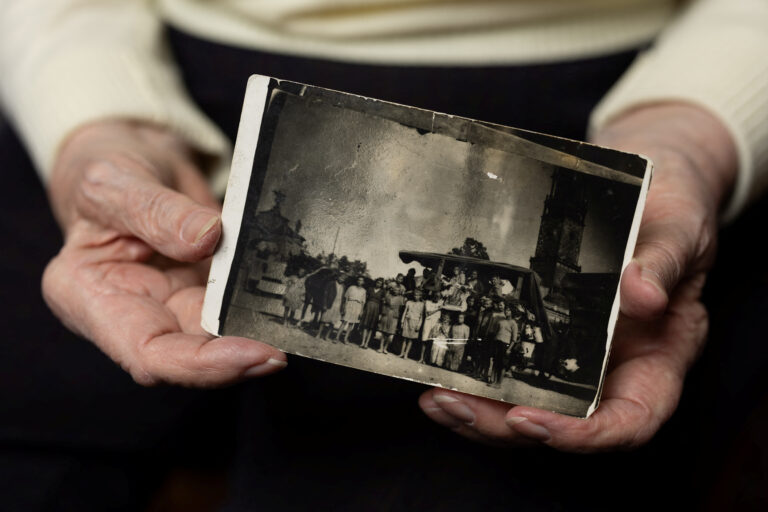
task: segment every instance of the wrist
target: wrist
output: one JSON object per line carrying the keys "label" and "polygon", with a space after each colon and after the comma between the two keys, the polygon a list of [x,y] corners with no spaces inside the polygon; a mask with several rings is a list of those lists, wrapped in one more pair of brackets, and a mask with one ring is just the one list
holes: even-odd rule
{"label": "wrist", "polygon": [[718,210],[727,202],[733,188],[738,170],[738,158],[735,143],[725,126],[714,116],[707,111],[697,106],[680,102],[669,102],[641,106],[625,112],[612,120],[599,130],[592,139],[595,143],[645,155],[653,161],[657,172],[653,180],[665,180],[670,172],[683,171],[692,173],[700,185],[700,189],[711,206]]}

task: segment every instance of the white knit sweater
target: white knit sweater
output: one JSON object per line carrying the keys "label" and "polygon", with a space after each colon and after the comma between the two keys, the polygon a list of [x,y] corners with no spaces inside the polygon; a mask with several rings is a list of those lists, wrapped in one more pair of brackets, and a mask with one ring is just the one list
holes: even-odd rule
{"label": "white knit sweater", "polygon": [[683,8],[677,0],[156,0],[0,0],[0,96],[5,112],[15,121],[44,179],[49,172],[61,141],[77,126],[98,119],[124,117],[149,120],[169,126],[201,150],[227,158],[231,144],[189,99],[163,46],[160,29],[162,20],[205,39],[268,51],[363,63],[469,65],[547,62],[602,55],[631,48],[656,38],[655,44],[632,67],[592,114],[592,130],[627,108],[658,100],[680,100],[694,103],[711,111],[729,128],[738,148],[741,170],[727,216],[732,216],[750,199],[768,187],[768,0],[692,0]]}

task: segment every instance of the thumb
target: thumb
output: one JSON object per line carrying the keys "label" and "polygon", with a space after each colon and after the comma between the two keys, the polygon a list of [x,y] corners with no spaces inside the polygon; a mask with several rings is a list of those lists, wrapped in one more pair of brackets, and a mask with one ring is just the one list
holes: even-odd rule
{"label": "thumb", "polygon": [[621,285],[621,309],[624,314],[632,318],[645,320],[657,317],[664,313],[669,303],[669,297],[681,279],[691,272],[696,270],[710,244],[711,237],[705,221],[695,213],[695,208],[689,208],[677,201],[667,202],[667,198],[653,198],[649,197],[646,212],[639,233],[634,257],[623,273]]}
{"label": "thumb", "polygon": [[86,171],[78,197],[78,209],[88,218],[122,233],[137,237],[162,254],[179,261],[196,261],[210,256],[221,234],[221,219],[217,210],[194,201],[188,197],[165,186],[151,173],[118,165],[106,160],[92,164]]}

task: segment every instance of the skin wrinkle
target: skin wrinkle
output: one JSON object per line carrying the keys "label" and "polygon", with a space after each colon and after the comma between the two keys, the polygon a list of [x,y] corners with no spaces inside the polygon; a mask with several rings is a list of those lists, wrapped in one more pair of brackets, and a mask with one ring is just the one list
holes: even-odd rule
{"label": "skin wrinkle", "polygon": [[[49,189],[50,200],[65,233],[65,245],[47,267],[42,282],[44,299],[66,326],[88,338],[129,373],[138,384],[148,386],[169,382],[208,387],[227,383],[242,377],[240,353],[266,362],[270,354],[279,358],[278,352],[254,342],[248,345],[227,337],[217,346],[207,345],[210,338],[193,330],[195,309],[200,310],[202,283],[200,268],[205,262],[184,265],[165,257],[161,267],[141,262],[152,259],[155,249],[135,234],[159,238],[159,248],[171,253],[189,251],[174,234],[161,229],[174,212],[180,219],[196,208],[183,195],[169,191],[160,184],[181,182],[177,173],[198,171],[191,163],[184,165],[181,139],[153,128],[137,131],[136,126],[113,122],[94,125],[68,139],[57,160]],[[193,176],[184,183],[203,204],[216,204],[205,192],[205,181]],[[188,258],[199,259],[212,249],[213,236],[202,241]],[[183,333],[179,320],[183,320],[192,333]],[[150,209],[150,222],[141,225]]]}
{"label": "skin wrinkle", "polygon": [[[729,133],[720,126],[713,128],[712,117],[708,112],[703,112],[694,106],[687,104],[657,103],[638,107],[627,112],[624,116],[605,128],[598,138],[598,143],[643,153],[639,148],[651,148],[653,159],[658,168],[672,169],[692,171],[708,185],[701,190],[711,192],[713,204],[720,204],[722,199],[729,191],[734,179],[733,173],[726,172],[731,166],[729,161],[737,158],[733,151],[723,151],[723,144],[714,143],[724,138],[733,144]],[[665,115],[653,120],[653,125],[663,129],[637,132],[626,120],[636,113],[649,106],[657,113],[662,107],[666,107]],[[640,116],[648,123],[649,113],[640,112]],[[675,137],[668,137],[669,128],[674,128]],[[689,118],[684,123],[683,117]],[[628,125],[630,130],[627,136]]]}
{"label": "skin wrinkle", "polygon": [[70,305],[66,302],[60,302],[56,300],[57,296],[64,294],[59,290],[62,286],[56,283],[64,283],[67,281],[57,278],[62,268],[61,256],[57,256],[49,264],[46,268],[43,275],[42,285],[43,297],[46,303],[55,314],[69,329],[78,334],[86,337],[90,334],[85,328],[86,322],[75,322],[76,318],[83,319],[86,315],[80,311],[79,314],[68,315],[66,305]]}
{"label": "skin wrinkle", "polygon": [[[685,253],[684,249],[678,249],[677,253],[670,248],[667,243],[655,239],[646,241],[638,242],[637,246],[643,248],[651,248],[657,253],[654,259],[662,259],[665,264],[657,264],[655,268],[648,267],[645,263],[643,267],[656,273],[667,290],[671,288],[673,283],[678,281],[682,272],[682,266],[679,261],[681,253]],[[659,272],[658,268],[672,269],[672,272]]]}
{"label": "skin wrinkle", "polygon": [[149,240],[155,240],[162,237],[163,232],[159,229],[167,219],[168,216],[166,212],[170,194],[160,187],[146,196],[144,190],[136,192],[136,196],[133,200],[128,202],[129,215],[138,220],[136,224],[141,234]]}
{"label": "skin wrinkle", "polygon": [[90,220],[80,219],[75,223],[70,231],[72,235],[72,240],[68,240],[69,244],[65,244],[66,249],[69,245],[73,245],[79,249],[92,249],[103,248],[114,242],[122,236],[117,230],[109,229],[104,229],[99,227]]}
{"label": "skin wrinkle", "polygon": [[702,261],[702,264],[707,267],[714,263],[715,256],[716,258],[717,246],[716,238],[712,233],[713,229],[711,227],[714,223],[714,219],[709,218],[705,218],[699,227],[698,237],[694,253],[695,253],[694,260]]}
{"label": "skin wrinkle", "polygon": [[216,384],[216,375],[228,371],[241,375],[251,367],[258,366],[266,363],[269,358],[269,354],[262,354],[261,359],[248,365],[241,364],[242,368],[238,371],[234,372],[235,368],[230,365],[222,364],[222,361],[210,361],[210,355],[202,352],[213,350],[217,359],[223,359],[225,363],[234,360],[242,360],[243,352],[240,347],[226,346],[225,349],[227,352],[223,358],[221,352],[217,347],[212,348],[211,345],[216,343],[221,338],[212,338],[200,345],[195,351],[193,361],[196,363],[190,367],[184,366],[180,366],[184,371],[191,372],[193,376],[200,372],[207,376],[213,376],[205,385],[212,386]]}
{"label": "skin wrinkle", "polygon": [[[581,453],[600,452],[615,448],[624,451],[630,450],[648,440],[644,436],[644,429],[642,425],[646,425],[648,421],[643,421],[640,428],[636,429],[629,428],[630,432],[626,431],[631,423],[637,422],[637,418],[653,418],[653,414],[650,408],[643,402],[627,397],[611,399],[619,403],[622,407],[618,410],[615,405],[613,416],[617,416],[613,422],[604,416],[600,418],[600,422],[594,422],[587,430],[590,445],[579,451]],[[611,428],[606,427],[611,423]],[[618,414],[620,410],[624,414]],[[588,425],[590,422],[585,421]]]}
{"label": "skin wrinkle", "polygon": [[[179,327],[177,323],[171,322],[175,325],[164,327],[156,326],[141,338],[138,341],[135,346],[137,358],[136,358],[143,368],[147,362],[154,362],[156,358],[154,350],[161,337],[167,335],[172,334],[179,331]],[[152,371],[144,370],[148,375],[152,375]],[[169,362],[167,359],[163,358],[165,363]]]}
{"label": "skin wrinkle", "polygon": [[[649,155],[657,164],[657,172],[649,195],[635,257],[662,275],[669,291],[664,316],[651,318],[655,300],[641,284],[641,266],[633,266],[627,285],[622,287],[623,299],[639,302],[631,311],[638,316],[634,320],[623,315],[617,327],[617,336],[601,408],[587,420],[578,420],[528,408],[511,407],[504,417],[523,416],[549,430],[552,438],[546,444],[556,448],[579,452],[593,452],[614,449],[632,449],[646,442],[673,413],[679,402],[686,372],[704,346],[709,317],[699,299],[705,279],[703,273],[712,263],[715,252],[715,212],[709,210],[723,199],[734,176],[725,171],[734,170],[715,140],[706,148],[721,156],[712,164],[699,161],[712,156],[687,155],[701,146],[691,143],[691,132],[714,119],[706,113],[689,117],[688,124],[675,121],[675,116],[693,112],[690,106],[666,108],[627,116],[612,127],[610,140],[603,134],[597,136],[601,144]],[[477,414],[477,429],[493,433],[494,409],[486,402],[468,399]],[[499,439],[516,444],[514,437],[501,435]],[[665,141],[677,135],[681,142],[674,144]],[[702,126],[707,135],[717,132]],[[681,138],[680,127],[685,127],[686,133]],[[728,169],[716,168],[724,162]],[[711,175],[723,171],[723,176]]]}
{"label": "skin wrinkle", "polygon": [[703,307],[701,307],[705,312],[705,317],[698,324],[691,326],[697,330],[696,336],[691,337],[689,343],[693,343],[695,351],[687,355],[684,353],[680,353],[676,354],[681,369],[686,372],[690,369],[697,359],[700,354],[704,349],[706,344],[706,334],[709,325],[708,316]]}
{"label": "skin wrinkle", "polygon": [[[622,360],[627,361],[646,358],[654,354],[658,354],[666,360],[675,361],[679,361],[685,351],[678,345],[672,344],[665,340],[659,340],[659,342],[645,347],[639,346],[634,349],[638,352]],[[692,337],[692,341],[697,345],[697,350],[700,351],[704,345],[704,341],[698,341],[698,335],[702,333],[702,327],[706,327],[706,311],[702,306],[698,307],[704,312],[703,325],[696,323],[690,331],[696,331],[697,335]],[[671,308],[667,313],[671,321],[672,317],[677,318],[686,323],[693,323],[687,319],[687,315],[683,315]],[[685,369],[690,365],[680,364],[678,368]],[[676,339],[681,340],[689,338],[684,336],[677,336]],[[690,356],[691,364],[695,359],[695,357]]]}
{"label": "skin wrinkle", "polygon": [[667,360],[675,362],[678,369],[685,371],[691,366],[705,345],[705,340],[703,336],[708,326],[708,314],[702,304],[697,302],[689,307],[698,311],[697,317],[693,319],[689,318],[691,313],[683,314],[673,306],[669,308],[667,314],[670,318],[670,323],[678,323],[673,321],[675,318],[687,325],[686,332],[695,332],[695,336],[677,336],[678,342],[686,341],[695,345],[696,350],[694,354],[689,354],[678,345],[661,340],[643,351],[643,347],[636,347],[637,352],[624,361],[647,357],[655,353]]}
{"label": "skin wrinkle", "polygon": [[[619,447],[625,451],[628,451],[640,446],[649,440],[652,435],[657,429],[661,421],[654,421],[651,423],[644,423],[644,426],[634,431],[633,435]],[[650,419],[654,419],[654,416],[642,416]]]}
{"label": "skin wrinkle", "polygon": [[[162,304],[165,300],[163,297],[169,294],[167,279],[165,289],[161,292],[153,291],[144,283],[135,283],[131,280],[126,278],[125,274],[135,269],[125,268],[125,265],[132,265],[123,263],[104,263],[107,267],[103,272],[103,280],[109,283],[114,293],[104,294],[107,295],[115,295],[119,294],[132,295],[138,294],[151,299]],[[154,285],[152,288],[162,283],[162,279],[156,279],[152,281]]]}
{"label": "skin wrinkle", "polygon": [[[530,415],[542,418],[542,424],[554,434],[548,444],[578,451],[592,451],[609,449],[612,442],[625,447],[644,442],[676,406],[683,378],[677,372],[695,344],[701,341],[695,326],[706,325],[697,309],[680,306],[680,301],[696,301],[696,286],[689,286],[682,295],[670,293],[670,308],[661,330],[642,329],[639,336],[627,338],[626,344],[637,342],[639,349],[625,349],[624,353],[631,357],[620,360],[609,378],[616,376],[616,384],[609,388],[613,381],[606,382],[606,396],[613,394],[590,420],[576,420],[537,412]],[[241,342],[224,342],[220,347],[199,336],[185,336],[176,330],[145,340],[139,367],[133,368],[134,379],[159,379],[206,385],[225,381],[229,375],[226,370],[239,371],[241,363],[236,360],[227,365],[228,358],[239,349],[245,351],[248,347]],[[710,189],[717,180],[712,175],[703,179],[696,174],[702,169],[690,170],[693,160],[687,162],[671,151],[658,162],[668,169],[658,173],[652,191],[662,189],[654,206],[663,207],[665,214],[673,217],[680,216],[676,209],[696,207],[696,199],[719,198],[719,191]],[[504,410],[481,400],[468,398],[461,401],[471,405],[477,416],[475,428],[462,425],[455,428],[459,434],[484,441],[490,433],[494,443],[517,443],[523,437],[503,423]],[[694,239],[700,229],[707,229],[706,207],[693,208],[684,228],[671,229],[663,217],[658,215],[654,233],[661,236],[684,235],[683,244],[667,243],[668,256],[683,250],[681,258],[694,257],[701,241]],[[145,143],[144,137],[156,132],[154,128],[140,131],[128,140],[130,149],[139,148],[152,162],[169,165],[161,170],[132,169],[136,164],[126,164],[126,171],[134,176],[126,183],[146,185],[153,182],[155,178],[146,175],[150,172],[170,172],[174,178],[178,177],[174,156],[163,155],[162,144],[154,142]],[[182,287],[170,293],[163,305],[166,311],[151,311],[156,324],[150,326],[153,333],[175,319],[180,330],[182,314],[176,315],[173,309],[184,310]],[[106,321],[122,308],[142,305],[141,299],[123,304],[112,296],[109,303],[97,312],[85,310],[106,330],[110,327]],[[132,361],[130,349],[136,350],[135,339],[125,340],[117,339],[110,333],[96,343],[112,352],[124,352],[124,361]],[[112,143],[103,148],[84,137],[80,142],[101,154],[110,154]],[[181,354],[181,359],[169,360],[172,349],[183,347],[187,341],[196,343]],[[75,253],[77,257],[85,258],[92,254],[103,257],[109,249]],[[677,196],[669,188],[682,184],[689,187]],[[639,146],[651,147],[655,144],[635,136]],[[670,267],[670,273],[677,268],[677,278],[688,272],[680,267]],[[224,366],[224,374],[212,373],[219,363]],[[651,244],[648,248],[650,256],[660,252]],[[658,130],[655,139],[664,139],[665,132]],[[72,240],[87,239],[84,235],[75,233]],[[664,339],[659,343],[652,343],[654,334]],[[667,389],[659,389],[656,384],[667,381]],[[168,280],[168,286],[176,285],[167,273],[163,273]],[[59,292],[63,295],[69,285],[62,283]],[[628,131],[623,129],[618,138],[619,142]],[[587,438],[578,436],[584,432],[593,434]],[[69,275],[61,273],[61,279],[72,279]],[[638,275],[634,275],[631,284],[636,285]],[[202,373],[196,372],[195,364],[200,365]],[[654,128],[664,128],[664,124],[656,123]],[[87,295],[88,290],[71,295]],[[176,140],[161,138],[162,143]],[[178,250],[178,243],[168,245]],[[132,314],[132,320],[139,318],[139,314]],[[642,128],[648,133],[648,122]],[[113,224],[118,219],[106,219]],[[640,369],[640,374],[636,375],[632,371]],[[690,150],[677,148],[674,152]],[[125,250],[115,245],[114,250]],[[148,369],[152,374],[141,374]],[[99,198],[106,202],[109,196]],[[704,246],[714,245],[710,240]],[[119,133],[130,133],[129,129]]]}
{"label": "skin wrinkle", "polygon": [[114,172],[106,162],[100,162],[96,164],[89,165],[83,172],[83,180],[81,186],[77,187],[75,200],[77,205],[75,216],[80,216],[83,218],[90,219],[96,217],[95,213],[105,202],[103,198],[105,187],[110,187],[112,178],[104,175]]}

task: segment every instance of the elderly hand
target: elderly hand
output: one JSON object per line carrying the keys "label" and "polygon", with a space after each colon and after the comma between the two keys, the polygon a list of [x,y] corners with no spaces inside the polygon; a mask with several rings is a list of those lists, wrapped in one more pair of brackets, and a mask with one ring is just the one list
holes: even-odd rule
{"label": "elderly hand", "polygon": [[43,277],[43,293],[51,309],[71,330],[93,341],[99,348],[131,374],[140,385],[152,385],[161,382],[203,387],[223,385],[249,377],[269,374],[285,366],[285,354],[274,348],[248,339],[232,337],[213,338],[199,327],[208,262],[221,233],[220,210],[195,164],[193,154],[180,139],[161,128],[130,121],[105,121],[82,127],[66,141],[59,154],[51,178],[49,194],[53,210],[65,233],[65,244],[48,266]]}
{"label": "elderly hand", "polygon": [[633,261],[625,268],[621,283],[621,315],[616,329],[613,348],[600,406],[589,419],[579,419],[529,407],[516,406],[441,389],[431,389],[421,396],[420,405],[426,414],[435,421],[471,439],[501,444],[540,443],[562,450],[580,452],[636,447],[648,441],[676,409],[686,373],[702,348],[707,330],[707,313],[700,301],[701,291],[715,252],[718,209],[731,188],[737,168],[736,150],[730,136],[719,121],[698,107],[679,103],[666,103],[645,106],[624,114],[595,136],[595,143],[645,155],[655,162],[654,178],[649,192]]}

